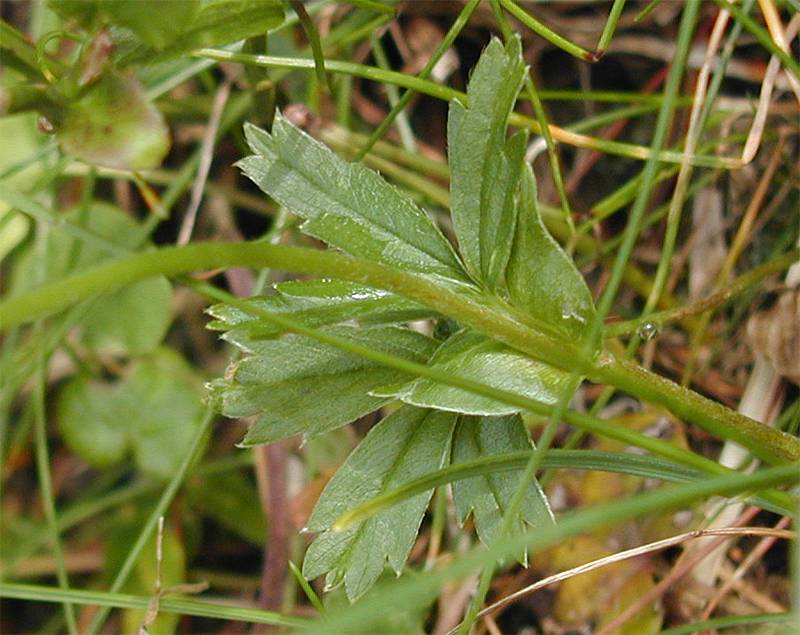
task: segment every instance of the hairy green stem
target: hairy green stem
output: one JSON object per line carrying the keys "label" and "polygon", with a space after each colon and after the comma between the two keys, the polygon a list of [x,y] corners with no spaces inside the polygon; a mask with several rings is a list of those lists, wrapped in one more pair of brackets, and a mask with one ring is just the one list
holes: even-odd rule
{"label": "hairy green stem", "polygon": [[537,359],[567,371],[576,371],[594,381],[613,385],[666,408],[717,436],[735,440],[769,463],[800,460],[800,441],[788,435],[765,427],[706,398],[635,365],[606,353],[598,357],[584,353],[574,344],[552,336],[529,326],[524,316],[516,316],[509,307],[488,304],[469,288],[454,290],[427,278],[332,252],[254,242],[239,243],[200,243],[139,253],[38,288],[0,303],[0,332],[66,308],[82,300],[157,275],[175,276],[194,271],[233,267],[274,268],[292,272],[336,277],[392,291],[428,306]]}

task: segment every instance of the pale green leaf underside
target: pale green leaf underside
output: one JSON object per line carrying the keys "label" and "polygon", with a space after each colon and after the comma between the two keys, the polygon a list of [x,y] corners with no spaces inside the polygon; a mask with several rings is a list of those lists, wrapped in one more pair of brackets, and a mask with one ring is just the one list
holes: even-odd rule
{"label": "pale green leaf underside", "polygon": [[[375,410],[389,402],[391,398],[371,396],[371,390],[388,382],[397,382],[409,376],[401,372],[302,336],[289,335],[279,339],[250,339],[243,335],[228,333],[230,341],[251,354],[231,368],[224,379],[213,383],[211,397],[225,415],[233,417],[259,416],[244,438],[243,446],[267,443],[299,433],[314,436],[348,423]],[[435,341],[413,331],[395,327],[358,328],[347,326],[331,327],[328,332],[370,348],[424,364],[436,348]]]}
{"label": "pale green leaf underside", "polygon": [[[463,523],[472,512],[477,532],[482,542],[490,546],[499,537],[505,512],[519,484],[519,471],[511,472],[499,472],[457,481],[452,484],[455,505],[459,522]],[[493,455],[500,455],[533,448],[529,436],[519,416],[514,415],[501,417],[460,417],[454,436],[451,461],[453,465]],[[534,481],[529,486],[519,513],[512,527],[514,532],[523,532],[526,523],[536,528],[553,523],[553,516],[546,498],[538,483]]]}
{"label": "pale green leaf underside", "polygon": [[[465,330],[454,335],[441,345],[428,364],[439,371],[477,381],[496,388],[548,403],[555,403],[569,381],[569,374],[533,360],[485,336],[473,331]],[[472,415],[507,415],[519,412],[520,408],[457,388],[441,384],[425,378],[419,378],[403,384],[384,386],[373,391],[376,396],[392,396],[412,405],[435,408]]]}
{"label": "pale green leaf underside", "polygon": [[350,254],[410,271],[465,282],[465,275],[451,246],[423,211],[375,172],[357,163],[349,163],[278,115],[270,133],[248,124],[244,130],[254,153],[237,164],[261,189],[281,204],[304,219],[302,230]]}
{"label": "pale green leaf underside", "polygon": [[467,91],[467,107],[456,101],[450,103],[448,126],[448,155],[451,177],[452,216],[461,254],[469,273],[493,290],[502,283],[504,270],[511,250],[516,220],[516,196],[527,136],[521,132],[506,141],[506,122],[518,95],[525,71],[519,38],[513,36],[505,49],[499,40],[493,39],[484,51],[473,72]]}
{"label": "pale green leaf underside", "polygon": [[[388,292],[341,280],[326,279],[322,280],[284,282],[274,286],[276,294],[248,299],[253,307],[282,315],[307,326],[319,327],[354,321],[364,325],[400,323],[430,317],[433,313],[430,309]],[[275,337],[284,331],[279,327],[239,308],[220,303],[207,310],[215,319],[207,327],[218,330],[233,330],[255,337]]]}
{"label": "pale green leaf underside", "polygon": [[326,573],[330,582],[343,581],[349,599],[355,600],[371,587],[384,570],[386,562],[398,573],[402,570],[415,539],[432,492],[420,494],[378,514],[356,527],[342,532],[328,530],[338,517],[347,510],[382,493],[442,467],[447,461],[456,416],[448,413],[418,409],[406,406],[389,416],[371,430],[333,477],[323,492],[308,523],[309,531],[322,531],[307,551],[303,565],[303,574],[310,580]]}

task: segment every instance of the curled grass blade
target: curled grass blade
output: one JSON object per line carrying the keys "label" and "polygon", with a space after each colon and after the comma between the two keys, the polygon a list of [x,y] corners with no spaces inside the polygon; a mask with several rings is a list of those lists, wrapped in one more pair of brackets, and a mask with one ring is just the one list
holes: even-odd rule
{"label": "curled grass blade", "polygon": [[[333,528],[341,531],[361,522],[387,508],[415,495],[441,485],[477,476],[509,471],[519,471],[524,468],[530,455],[530,451],[521,451],[490,456],[449,466],[416,479],[402,486],[375,497],[351,509],[338,518]],[[709,472],[699,471],[668,460],[654,457],[603,451],[550,449],[542,461],[542,469],[567,469],[611,472],[672,482],[689,482],[706,478]],[[762,497],[754,502],[781,514],[791,514],[794,500],[787,496],[779,508]]]}

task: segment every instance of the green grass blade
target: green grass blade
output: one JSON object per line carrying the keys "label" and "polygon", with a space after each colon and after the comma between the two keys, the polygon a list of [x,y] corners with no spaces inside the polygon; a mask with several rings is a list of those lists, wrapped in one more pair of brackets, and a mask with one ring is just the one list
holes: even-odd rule
{"label": "green grass blade", "polygon": [[[36,450],[36,463],[42,502],[48,526],[48,532],[56,564],[56,569],[59,586],[62,591],[69,591],[69,582],[65,564],[63,548],[59,531],[52,484],[46,434],[45,393],[45,369],[40,357],[34,385],[33,404],[34,431]],[[74,609],[71,603],[64,602],[63,606],[64,614],[70,635],[77,635],[78,631]]]}
{"label": "green grass blade", "polygon": [[[128,579],[142,551],[155,530],[159,520],[165,513],[180,488],[199,449],[214,420],[214,413],[209,411],[200,426],[182,461],[166,486],[159,500],[141,530],[110,586],[110,593],[117,593]],[[99,633],[112,607],[105,604],[95,615],[86,630],[86,634],[93,635]]]}
{"label": "green grass blade", "polygon": [[[84,590],[63,590],[42,586],[2,582],[0,586],[0,597],[38,602],[69,602],[75,604],[103,607],[107,612],[113,608],[126,609],[147,609],[152,598],[136,595]],[[168,595],[159,601],[159,611],[163,612],[225,620],[299,628],[304,627],[309,621],[297,617],[285,616],[275,612],[234,606],[191,598],[172,597]]]}
{"label": "green grass blade", "polygon": [[577,45],[555,32],[523,10],[512,0],[500,0],[501,5],[524,25],[557,47],[563,50],[573,56],[582,60],[593,62],[597,59],[595,54]]}
{"label": "green grass blade", "polygon": [[551,546],[572,536],[618,525],[629,520],[684,507],[716,495],[730,497],[771,487],[796,483],[800,478],[796,464],[762,470],[751,475],[738,474],[712,478],[686,484],[667,486],[629,498],[591,507],[566,515],[556,526],[540,528],[526,535],[505,540],[490,548],[477,548],[465,554],[452,564],[419,576],[399,580],[379,587],[367,602],[358,603],[335,614],[331,614],[309,626],[307,633],[322,634],[367,628],[381,617],[387,604],[411,603],[431,596],[450,580],[463,580],[477,570],[501,559],[512,557],[521,549],[527,547],[530,553],[539,553]]}
{"label": "green grass blade", "polygon": [[[529,450],[490,456],[449,466],[409,482],[393,490],[386,492],[350,509],[337,519],[334,528],[342,531],[410,497],[438,486],[478,476],[509,471],[521,471],[526,465],[530,455]],[[614,452],[550,449],[542,461],[542,469],[566,469],[609,472],[673,482],[689,482],[706,478],[708,473],[692,469],[671,461],[654,457]],[[781,514],[792,514],[793,500],[788,498],[783,506],[777,507],[762,498],[761,503]]]}

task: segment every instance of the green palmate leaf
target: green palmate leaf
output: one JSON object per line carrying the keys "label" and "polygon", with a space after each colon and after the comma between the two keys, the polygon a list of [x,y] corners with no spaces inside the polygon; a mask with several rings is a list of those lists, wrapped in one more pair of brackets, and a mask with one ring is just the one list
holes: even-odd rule
{"label": "green palmate leaf", "polygon": [[[299,433],[314,436],[346,424],[377,409],[390,401],[392,397],[376,397],[369,394],[371,390],[389,382],[396,382],[409,377],[404,373],[340,350],[303,336],[291,335],[275,340],[251,339],[243,335],[231,333],[229,339],[251,355],[230,368],[225,378],[212,384],[211,399],[226,416],[237,417],[259,415],[244,439],[243,446],[267,443]],[[395,327],[376,327],[360,329],[350,326],[339,326],[328,329],[331,333],[377,350],[422,363],[435,351],[436,341],[413,331]]]}
{"label": "green palmate leaf", "polygon": [[[504,513],[519,484],[519,472],[497,472],[454,482],[452,486],[454,499],[459,522],[463,523],[472,511],[478,536],[485,544],[490,545],[500,536]],[[500,455],[523,450],[530,450],[532,446],[528,433],[518,415],[502,417],[461,417],[454,436],[451,463],[456,464],[494,455]],[[529,486],[518,516],[514,519],[513,530],[523,532],[526,524],[535,527],[553,523],[553,516],[546,498],[538,484],[534,481]]]}
{"label": "green palmate leaf", "polygon": [[[405,322],[430,317],[432,313],[430,309],[388,292],[340,280],[315,280],[311,281],[295,281],[276,284],[274,295],[260,297],[250,300],[255,308],[283,315],[308,326],[317,327],[332,325],[355,320],[361,324],[387,324]],[[212,307],[207,311],[217,319],[209,324],[209,328],[220,330],[233,330],[255,337],[274,337],[282,333],[282,329],[236,307],[220,304]]]}
{"label": "green palmate leaf", "polygon": [[432,492],[423,493],[380,513],[354,528],[340,532],[329,529],[340,515],[348,509],[381,493],[441,467],[449,455],[451,438],[456,419],[452,414],[409,407],[403,407],[374,427],[342,466],[325,488],[308,523],[308,531],[322,531],[308,550],[303,565],[303,573],[309,580],[327,573],[328,586],[335,586],[343,581],[347,595],[353,601],[369,589],[383,572],[386,560],[397,574],[402,570],[415,539]]}
{"label": "green palmate leaf", "polygon": [[238,164],[249,178],[274,199],[304,219],[302,230],[350,254],[422,274],[436,276],[463,282],[466,278],[451,246],[423,211],[375,172],[361,165],[344,161],[323,145],[292,125],[283,116],[276,116],[271,134],[251,125],[246,125],[245,132],[254,155],[245,158]]}
{"label": "green palmate leaf", "polygon": [[168,479],[179,465],[202,420],[204,409],[200,401],[201,382],[184,360],[168,349],[161,349],[133,363],[129,376],[115,383],[94,380],[84,375],[77,376],[66,384],[59,395],[57,403],[57,416],[64,440],[71,449],[89,463],[101,467],[116,464],[131,450],[140,470],[156,478]]}
{"label": "green palmate leaf", "polygon": [[109,73],[90,86],[80,97],[68,105],[61,121],[57,122],[56,131],[58,140],[66,152],[89,164],[121,170],[136,171],[158,167],[170,148],[169,132],[161,113],[147,100],[140,83],[132,74]]}
{"label": "green palmate leaf", "polygon": [[448,155],[451,175],[452,215],[461,254],[468,270],[476,280],[481,281],[493,290],[502,284],[505,267],[511,251],[517,212],[516,197],[527,137],[526,133],[518,133],[506,141],[506,122],[518,95],[525,72],[519,37],[512,37],[505,49],[499,40],[493,39],[485,50],[473,72],[467,91],[467,107],[455,100],[450,103],[448,126]]}
{"label": "green palmate leaf", "polygon": [[507,283],[511,302],[536,319],[558,330],[571,339],[580,340],[595,314],[591,293],[571,259],[548,233],[541,218],[538,205],[535,179],[531,167],[525,166],[520,189],[520,208],[513,248],[506,272]]}
{"label": "green palmate leaf", "polygon": [[[42,283],[60,279],[71,273],[89,268],[109,259],[113,249],[122,250],[135,247],[140,228],[131,218],[115,207],[97,200],[91,203],[85,212],[76,209],[63,213],[63,219],[89,232],[100,240],[93,241],[75,238],[59,230],[48,233],[46,254],[43,262],[34,249],[27,250],[19,259],[13,271],[11,289],[12,295],[25,292]],[[164,338],[172,318],[172,291],[169,282],[161,276],[131,285],[94,301],[92,310],[79,325],[82,342],[95,350],[117,354],[124,353],[135,355],[154,350]]]}
{"label": "green palmate leaf", "polygon": [[[452,336],[437,350],[428,364],[438,370],[481,382],[493,387],[505,390],[548,403],[555,403],[560,393],[569,382],[569,374],[531,359],[485,336],[470,330],[463,330]],[[375,389],[372,394],[378,396],[392,396],[410,404],[475,415],[507,415],[519,412],[519,408],[453,387],[437,383],[427,378],[419,378],[403,384],[390,385]]]}

